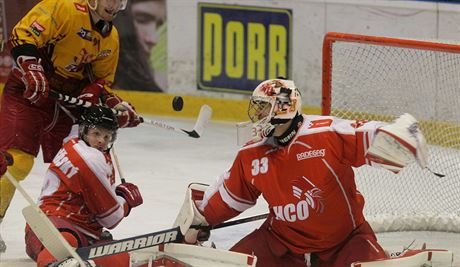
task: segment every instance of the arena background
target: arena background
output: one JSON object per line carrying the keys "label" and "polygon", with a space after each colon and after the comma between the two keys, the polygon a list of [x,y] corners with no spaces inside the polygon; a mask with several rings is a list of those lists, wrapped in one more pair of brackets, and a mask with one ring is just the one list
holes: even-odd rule
{"label": "arena background", "polygon": [[[178,117],[194,117],[202,104],[207,103],[214,108],[213,120],[240,121],[246,120],[247,100],[251,91],[260,81],[281,76],[293,79],[303,94],[304,113],[319,113],[321,101],[321,58],[322,40],[325,33],[331,31],[371,35],[425,39],[429,40],[438,39],[454,41],[460,41],[460,6],[457,1],[326,0],[241,0],[225,1],[209,0],[205,2],[196,0],[130,0],[130,6],[139,2],[160,1],[165,4],[164,17],[155,23],[155,44],[145,59],[147,63],[136,60],[133,51],[140,50],[133,24],[147,23],[142,15],[136,14],[129,8],[121,13],[115,22],[120,32],[121,52],[117,80],[132,79],[126,83],[118,82],[118,94],[133,103],[140,113]],[[0,0],[0,39],[4,42],[15,24],[38,0]],[[5,49],[0,55],[0,82],[4,82],[13,61]],[[174,112],[170,103],[175,95],[183,95],[185,104],[182,111]],[[149,72],[155,74],[153,79],[147,77]]]}

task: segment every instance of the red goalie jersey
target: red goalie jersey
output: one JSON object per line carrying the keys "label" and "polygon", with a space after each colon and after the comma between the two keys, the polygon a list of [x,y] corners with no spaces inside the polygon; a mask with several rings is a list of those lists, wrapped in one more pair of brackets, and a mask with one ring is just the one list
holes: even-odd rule
{"label": "red goalie jersey", "polygon": [[349,236],[351,232],[365,221],[363,214],[364,199],[356,188],[352,166],[357,167],[367,163],[365,153],[374,136],[376,129],[384,125],[380,122],[358,122],[326,116],[304,116],[304,121],[295,136],[286,147],[274,145],[271,137],[260,142],[248,145],[240,150],[230,170],[220,177],[219,181],[207,190],[200,208],[209,224],[217,224],[235,216],[254,205],[261,194],[268,203],[270,210],[270,231],[294,253],[300,254],[327,250],[337,245]]}
{"label": "red goalie jersey", "polygon": [[40,208],[49,216],[56,216],[64,218],[72,223],[85,234],[94,238],[99,237],[103,227],[111,229],[115,227],[123,218],[127,209],[126,202],[122,197],[115,195],[115,188],[114,184],[115,180],[115,174],[109,152],[103,153],[96,149],[88,146],[83,141],[76,138],[69,138],[65,142],[62,148],[52,162],[46,175],[40,198]]}

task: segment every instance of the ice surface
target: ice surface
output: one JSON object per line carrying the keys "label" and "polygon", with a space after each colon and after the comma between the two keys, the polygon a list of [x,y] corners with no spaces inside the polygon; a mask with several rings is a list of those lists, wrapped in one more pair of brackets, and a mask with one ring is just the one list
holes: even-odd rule
{"label": "ice surface", "polygon": [[[216,177],[229,168],[237,152],[235,123],[228,123],[212,122],[201,138],[197,139],[149,125],[141,125],[137,128],[120,130],[116,146],[116,151],[126,180],[138,185],[144,198],[144,204],[132,210],[130,216],[123,220],[117,228],[112,231],[115,238],[122,238],[162,230],[171,227],[176,215],[182,204],[187,185],[192,182],[213,183]],[[26,206],[26,202],[21,195],[17,192],[5,217],[4,222],[0,226],[0,232],[8,247],[7,252],[0,257],[0,267],[21,266],[35,266],[31,261],[27,260],[24,247],[24,228],[25,222],[21,214],[21,209]],[[426,242],[429,248],[443,248],[452,250],[456,255],[457,266],[460,266],[460,234],[424,232],[388,233],[378,235],[379,239],[386,250],[396,251],[411,243],[415,239],[415,244],[420,247],[422,243]],[[263,221],[258,221],[216,230],[212,232],[211,238],[216,244],[218,248],[228,248],[237,241],[257,227]],[[31,174],[22,184],[35,200],[38,197],[46,167],[40,155],[36,162]],[[164,121],[169,124],[189,130],[193,128],[194,121],[152,117],[152,119]],[[258,204],[238,217],[242,218],[267,212],[266,204],[261,198]]]}

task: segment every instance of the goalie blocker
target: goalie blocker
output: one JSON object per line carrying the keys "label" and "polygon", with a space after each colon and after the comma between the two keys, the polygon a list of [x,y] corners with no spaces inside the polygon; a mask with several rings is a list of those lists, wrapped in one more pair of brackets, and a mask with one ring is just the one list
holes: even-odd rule
{"label": "goalie blocker", "polygon": [[412,161],[414,157],[421,168],[427,168],[427,153],[426,142],[417,120],[411,115],[406,113],[402,115],[391,124],[382,127],[377,130],[376,135],[372,144],[367,151],[366,157],[373,162],[373,164],[390,170],[396,174],[400,171]]}

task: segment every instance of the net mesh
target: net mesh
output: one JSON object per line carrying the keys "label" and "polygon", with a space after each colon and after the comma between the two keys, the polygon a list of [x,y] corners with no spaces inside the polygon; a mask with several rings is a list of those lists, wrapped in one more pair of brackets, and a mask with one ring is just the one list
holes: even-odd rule
{"label": "net mesh", "polygon": [[428,166],[431,170],[446,175],[441,179],[426,169],[422,170],[415,162],[396,175],[386,170],[365,166],[355,170],[358,189],[364,196],[366,200],[365,214],[375,231],[431,230],[460,232],[460,53],[411,48],[382,44],[370,44],[354,42],[334,41],[331,46],[331,64],[324,68],[330,68],[331,100],[331,115],[349,119],[361,119],[391,121],[401,114],[408,112],[419,120],[429,146]]}

